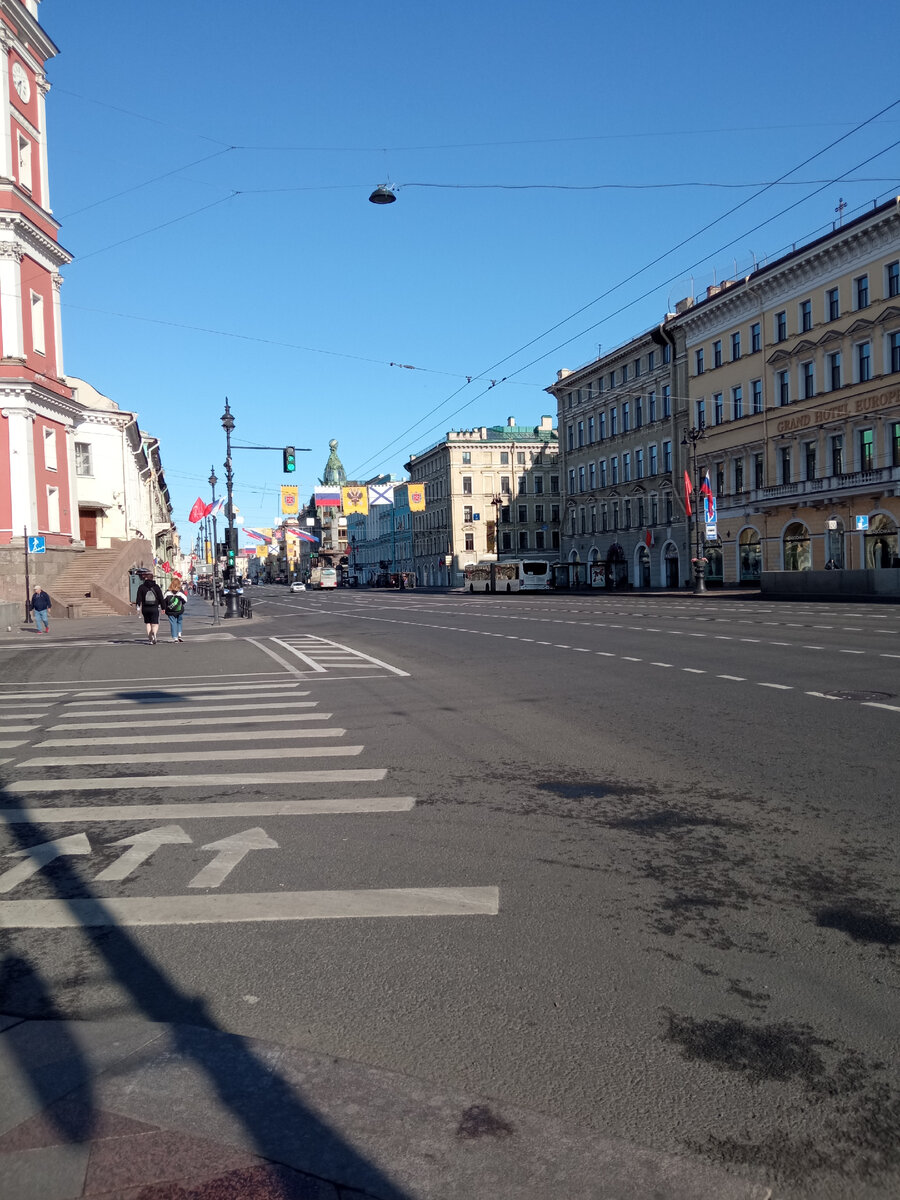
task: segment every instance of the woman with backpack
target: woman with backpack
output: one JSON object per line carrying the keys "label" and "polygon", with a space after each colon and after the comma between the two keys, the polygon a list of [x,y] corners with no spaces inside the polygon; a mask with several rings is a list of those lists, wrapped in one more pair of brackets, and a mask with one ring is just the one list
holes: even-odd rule
{"label": "woman with backpack", "polygon": [[148,570],[142,574],[143,581],[138,589],[136,597],[136,609],[141,615],[147,628],[148,640],[151,645],[156,645],[160,613],[160,607],[163,603],[164,598],[161,590]]}
{"label": "woman with backpack", "polygon": [[166,594],[164,602],[164,610],[168,618],[173,642],[183,642],[182,633],[183,618],[187,597],[178,580],[173,579]]}

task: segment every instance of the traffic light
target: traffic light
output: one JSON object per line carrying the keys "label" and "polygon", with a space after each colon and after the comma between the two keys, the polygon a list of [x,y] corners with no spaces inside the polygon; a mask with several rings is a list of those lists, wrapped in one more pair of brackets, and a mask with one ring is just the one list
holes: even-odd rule
{"label": "traffic light", "polygon": [[286,446],[283,451],[283,469],[285,473],[292,473],[296,470],[295,449],[293,446]]}
{"label": "traffic light", "polygon": [[236,528],[226,529],[226,539],[225,543],[226,553],[226,564],[228,568],[234,568],[236,561],[236,556],[238,545],[238,532]]}

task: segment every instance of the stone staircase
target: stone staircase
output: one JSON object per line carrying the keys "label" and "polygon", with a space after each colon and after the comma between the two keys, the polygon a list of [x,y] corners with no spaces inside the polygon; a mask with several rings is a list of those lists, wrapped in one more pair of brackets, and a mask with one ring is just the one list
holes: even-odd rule
{"label": "stone staircase", "polygon": [[114,541],[109,549],[90,548],[77,555],[49,588],[55,617],[88,618],[131,614],[132,610],[128,587],[128,570],[133,566],[152,563],[152,551],[149,543],[143,540],[123,541]]}

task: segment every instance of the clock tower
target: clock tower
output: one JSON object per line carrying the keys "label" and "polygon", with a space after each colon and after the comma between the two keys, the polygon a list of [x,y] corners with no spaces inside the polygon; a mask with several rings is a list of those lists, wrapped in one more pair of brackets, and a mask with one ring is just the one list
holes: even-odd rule
{"label": "clock tower", "polygon": [[45,100],[49,88],[44,66],[58,51],[37,20],[40,0],[0,0],[0,546],[20,546],[25,533],[43,536],[48,549],[80,546],[74,472],[74,418],[79,410],[63,378],[60,306],[61,269],[72,258],[58,243],[58,225],[52,215],[49,195]]}

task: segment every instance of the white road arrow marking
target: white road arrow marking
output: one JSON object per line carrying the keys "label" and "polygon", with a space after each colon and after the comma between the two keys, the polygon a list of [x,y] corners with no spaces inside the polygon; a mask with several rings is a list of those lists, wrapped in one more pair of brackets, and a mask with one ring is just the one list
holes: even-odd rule
{"label": "white road arrow marking", "polygon": [[65,855],[89,855],[91,851],[90,843],[83,832],[14,852],[11,856],[24,857],[24,861],[11,868],[0,876],[0,893],[7,893],[39,871],[44,866],[58,857]]}
{"label": "white road arrow marking", "polygon": [[262,828],[256,827],[206,845],[202,849],[217,851],[217,856],[193,878],[188,885],[191,888],[218,887],[239,862],[252,850],[278,848],[278,844],[269,837]]}
{"label": "white road arrow marking", "polygon": [[172,825],[149,830],[120,839],[109,844],[130,847],[113,863],[96,876],[96,881],[118,881],[124,879],[142,863],[148,859],[161,845],[190,843],[194,840],[179,826]]}

